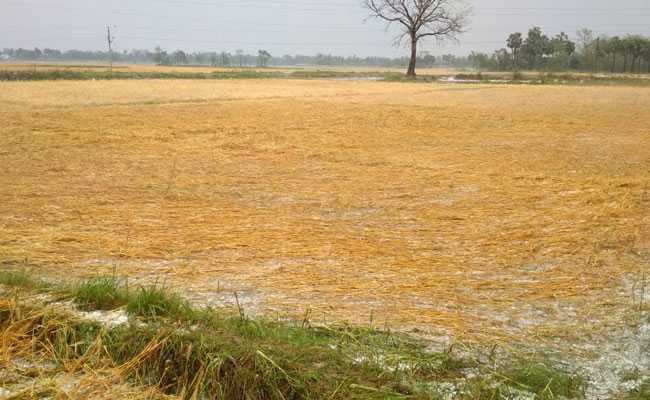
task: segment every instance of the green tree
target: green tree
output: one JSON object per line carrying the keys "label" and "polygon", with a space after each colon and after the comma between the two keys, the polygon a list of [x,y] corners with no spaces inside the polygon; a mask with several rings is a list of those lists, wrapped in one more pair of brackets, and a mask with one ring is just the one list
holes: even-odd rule
{"label": "green tree", "polygon": [[577,32],[577,51],[580,61],[580,66],[584,69],[592,69],[594,66],[595,55],[596,45],[596,39],[594,33],[590,29],[584,28]]}
{"label": "green tree", "polygon": [[264,50],[258,50],[258,66],[259,66],[263,68],[267,67],[267,66],[269,59],[270,61],[271,55],[268,51]]}
{"label": "green tree", "polygon": [[[629,35],[622,39],[622,48],[624,56],[624,60],[623,71],[624,73],[628,71],[628,67],[630,58],[634,52],[635,43],[634,42],[634,38]],[[631,65],[631,72],[634,72],[634,59]]]}
{"label": "green tree", "polygon": [[202,65],[206,63],[206,61],[207,55],[204,53],[198,52],[192,55],[196,63],[197,64]]}
{"label": "green tree", "polygon": [[244,64],[244,51],[240,49],[239,49],[235,51],[237,52],[236,53],[238,61],[239,67],[242,68]]}
{"label": "green tree", "polygon": [[164,65],[168,64],[168,59],[167,52],[162,50],[158,45],[155,49],[154,54],[154,62],[158,65]]}
{"label": "green tree", "polygon": [[637,72],[641,74],[641,65],[645,44],[644,38],[638,35],[630,36],[630,50],[632,57],[632,61],[631,72],[634,73],[636,68]]}
{"label": "green tree", "polygon": [[606,51],[611,55],[612,61],[610,72],[616,72],[617,55],[624,51],[623,46],[621,39],[617,35],[607,40],[605,47]]}
{"label": "green tree", "polygon": [[544,64],[544,58],[552,53],[552,49],[549,38],[543,34],[540,27],[534,27],[529,30],[527,37],[522,46],[522,53],[526,58],[530,69],[542,68]]}
{"label": "green tree", "polygon": [[492,62],[488,54],[472,51],[470,55],[469,54],[468,59],[472,64],[473,68],[481,70],[491,69],[495,67]]}
{"label": "green tree", "polygon": [[497,70],[501,71],[508,70],[511,66],[511,59],[510,55],[506,49],[502,48],[503,49],[496,50],[492,56],[493,62]]}
{"label": "green tree", "polygon": [[523,36],[520,32],[510,34],[507,40],[507,47],[512,51],[512,56],[513,70],[517,70],[519,66],[519,55],[521,48],[523,44]]}
{"label": "green tree", "polygon": [[645,38],[645,40],[643,44],[643,59],[645,60],[646,72],[650,74],[650,38]]}
{"label": "green tree", "polygon": [[187,56],[185,52],[181,50],[177,50],[173,55],[175,64],[179,65],[183,64],[187,64],[188,62]]}
{"label": "green tree", "polygon": [[550,42],[550,46],[552,50],[553,62],[556,67],[560,69],[564,69],[568,68],[572,56],[576,49],[575,43],[571,41],[566,33],[562,32],[555,36]]}
{"label": "green tree", "polygon": [[224,67],[230,67],[231,65],[231,57],[230,53],[225,52],[221,52],[220,56],[221,60],[221,66]]}
{"label": "green tree", "polygon": [[426,67],[431,68],[435,66],[436,59],[434,55],[430,54],[431,53],[427,51],[423,51],[421,56],[418,57],[418,63],[423,66]]}

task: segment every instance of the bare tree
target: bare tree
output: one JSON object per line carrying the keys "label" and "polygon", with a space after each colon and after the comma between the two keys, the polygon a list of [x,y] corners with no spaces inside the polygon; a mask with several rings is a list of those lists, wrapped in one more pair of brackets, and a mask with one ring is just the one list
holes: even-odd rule
{"label": "bare tree", "polygon": [[407,74],[410,77],[415,77],[415,70],[417,58],[417,48],[419,40],[427,37],[431,37],[441,40],[447,39],[456,40],[458,34],[462,33],[470,13],[470,8],[466,7],[462,0],[363,0],[363,4],[370,12],[370,17],[382,19],[389,24],[399,24],[402,31],[395,40],[398,44],[408,39],[410,43],[411,53]]}

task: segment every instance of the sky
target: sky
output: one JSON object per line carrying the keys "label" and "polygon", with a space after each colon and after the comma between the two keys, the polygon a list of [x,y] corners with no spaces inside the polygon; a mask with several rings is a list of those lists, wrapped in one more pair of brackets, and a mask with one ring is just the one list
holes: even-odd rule
{"label": "sky", "polygon": [[[368,14],[360,0],[78,0],[0,0],[0,48],[11,47],[101,50],[106,48],[106,26],[110,24],[114,33],[116,50],[149,49],[159,46],[169,51],[180,49],[188,51],[235,51],[239,49],[255,54],[258,49],[267,49],[272,55],[296,54],[313,55],[318,53],[348,56],[400,56],[408,54],[406,49],[393,46],[394,29],[386,30],[384,24],[376,20],[366,21]],[[539,26],[550,36],[564,31],[574,38],[577,29],[588,28],[599,34],[620,35],[628,33],[650,35],[650,0],[463,0],[473,7],[470,23],[458,44],[422,43],[421,49],[435,55],[448,53],[462,55],[474,50],[488,52],[504,47],[505,39],[510,32],[526,32],[530,26]]]}

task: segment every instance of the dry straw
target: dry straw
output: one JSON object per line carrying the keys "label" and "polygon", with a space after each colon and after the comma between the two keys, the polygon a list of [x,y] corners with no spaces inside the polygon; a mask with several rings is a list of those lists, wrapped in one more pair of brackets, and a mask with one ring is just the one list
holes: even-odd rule
{"label": "dry straw", "polygon": [[599,87],[464,86],[330,81],[119,81],[111,82],[4,83],[0,87],[0,260],[7,266],[32,266],[36,271],[63,279],[111,271],[114,267],[133,282],[156,281],[185,290],[199,302],[234,304],[234,290],[246,313],[303,315],[308,307],[318,319],[367,324],[372,313],[375,324],[480,340],[540,339],[571,336],[598,321],[606,326],[633,303],[631,289],[647,269],[650,255],[650,93],[647,88]]}

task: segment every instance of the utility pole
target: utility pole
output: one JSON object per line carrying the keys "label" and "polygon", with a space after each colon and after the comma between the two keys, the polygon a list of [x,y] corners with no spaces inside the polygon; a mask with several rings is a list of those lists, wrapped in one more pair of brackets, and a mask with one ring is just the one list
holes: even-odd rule
{"label": "utility pole", "polygon": [[594,53],[594,73],[598,72],[598,56],[600,52],[600,37],[599,35],[596,39],[596,50]]}
{"label": "utility pole", "polygon": [[112,36],[111,31],[111,27],[107,25],[107,38],[109,53],[110,71],[112,74],[113,70],[113,55],[112,46],[115,38]]}

